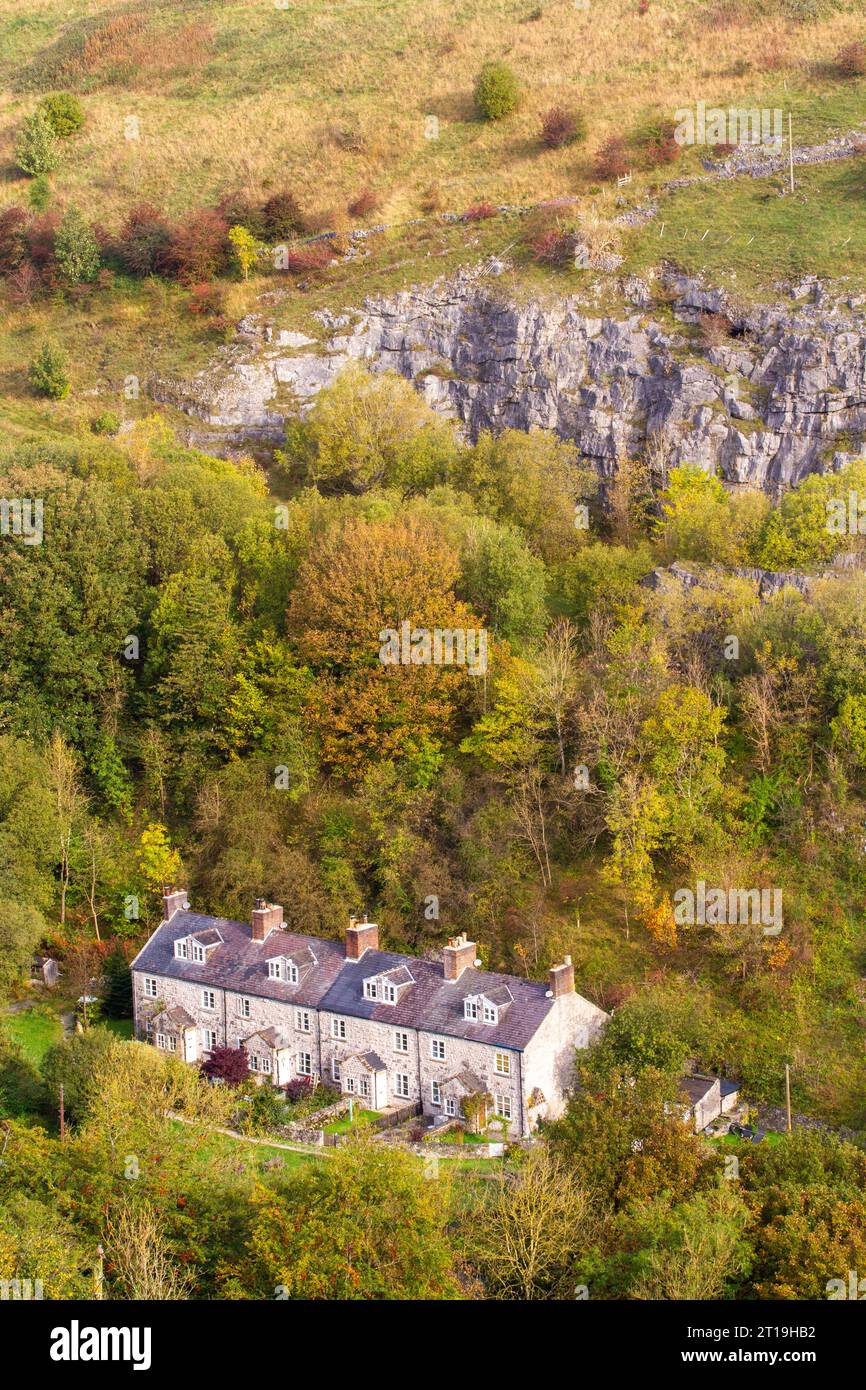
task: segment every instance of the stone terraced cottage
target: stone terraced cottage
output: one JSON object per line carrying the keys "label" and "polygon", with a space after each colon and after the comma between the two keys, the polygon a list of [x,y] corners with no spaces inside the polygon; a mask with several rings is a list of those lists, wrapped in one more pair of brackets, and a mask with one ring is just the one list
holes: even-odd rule
{"label": "stone terraced cottage", "polygon": [[609,1015],[576,993],[571,959],[551,969],[547,984],[480,970],[475,945],[462,935],[449,940],[437,961],[380,950],[377,924],[351,918],[343,943],[286,931],[282,907],[257,900],[250,925],[191,912],[185,891],[164,896],[164,919],[132,963],[135,1035],[194,1064],[220,1046],[244,1048],[252,1072],[280,1087],[299,1076],[315,1077],[357,1098],[361,1107],[385,1113],[415,1103],[427,1117],[458,1117],[468,1097],[483,1097],[512,1137],[529,1135],[540,1119],[561,1113],[571,1081],[574,1049],[586,1047],[603,1028]]}

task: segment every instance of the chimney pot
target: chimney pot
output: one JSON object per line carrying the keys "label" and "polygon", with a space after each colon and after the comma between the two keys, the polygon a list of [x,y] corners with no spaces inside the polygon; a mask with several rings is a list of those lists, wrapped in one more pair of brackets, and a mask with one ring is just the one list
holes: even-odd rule
{"label": "chimney pot", "polygon": [[163,892],[163,919],[168,920],[176,910],[188,910],[188,896],[186,890],[172,890],[169,886],[165,886]]}
{"label": "chimney pot", "polygon": [[575,991],[574,970],[570,955],[565,957],[564,962],[551,968],[549,972],[550,993],[555,1000]]}
{"label": "chimney pot", "polygon": [[366,913],[360,923],[354,918],[350,918],[349,925],[346,933],[345,952],[347,960],[360,960],[366,950],[379,950],[378,925],[367,921]]}
{"label": "chimney pot", "polygon": [[468,941],[465,933],[461,933],[449,939],[443,951],[443,966],[444,978],[449,981],[457,981],[464,970],[476,963],[476,946],[474,942]]}
{"label": "chimney pot", "polygon": [[283,927],[283,906],[275,904],[268,904],[264,898],[257,898],[252,912],[251,925],[251,937],[254,942],[263,942],[272,931]]}

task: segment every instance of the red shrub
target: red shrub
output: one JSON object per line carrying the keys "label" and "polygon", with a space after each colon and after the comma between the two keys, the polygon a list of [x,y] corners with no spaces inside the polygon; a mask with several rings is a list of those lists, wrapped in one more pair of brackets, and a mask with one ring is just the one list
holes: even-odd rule
{"label": "red shrub", "polygon": [[670,120],[662,123],[650,133],[644,145],[644,161],[647,167],[651,168],[671,163],[678,159],[681,153],[681,148],[675,137],[675,124]]}
{"label": "red shrub", "polygon": [[276,240],[296,234],[304,229],[304,219],[297,201],[292,193],[287,190],[282,190],[269,197],[262,207],[262,219],[264,234]]}
{"label": "red shrub", "polygon": [[488,201],[482,201],[471,206],[463,213],[462,218],[464,222],[473,222],[487,219],[496,215],[498,210],[496,206]]}
{"label": "red shrub", "polygon": [[287,1100],[293,1102],[302,1101],[313,1094],[314,1084],[312,1077],[304,1076],[299,1076],[286,1084],[284,1088]]}
{"label": "red shrub", "polygon": [[204,316],[221,315],[223,308],[223,294],[219,287],[209,282],[201,282],[190,287],[190,295],[188,306],[191,313]]}
{"label": "red shrub", "polygon": [[213,1050],[211,1056],[201,1064],[201,1073],[210,1079],[219,1079],[229,1085],[239,1085],[247,1078],[249,1071],[247,1053],[241,1048],[220,1047]]}
{"label": "red shrub", "polygon": [[58,213],[51,212],[35,217],[29,224],[26,231],[27,251],[29,258],[42,274],[53,272],[54,262],[54,241],[59,222]]}
{"label": "red shrub", "polygon": [[171,231],[159,210],[148,204],[140,204],[133,207],[128,214],[116,243],[116,252],[126,268],[134,275],[145,276],[155,274],[164,266],[171,242]]}
{"label": "red shrub", "polygon": [[177,226],[172,229],[169,243],[161,260],[161,268],[184,283],[192,283],[210,279],[227,268],[229,256],[228,226],[224,218],[214,209],[203,209],[198,212],[191,223]]}
{"label": "red shrub", "polygon": [[844,76],[855,77],[866,75],[866,42],[855,41],[843,47],[837,56],[837,63],[839,70]]}
{"label": "red shrub", "polygon": [[531,256],[538,263],[561,268],[574,263],[577,241],[574,233],[563,230],[557,227],[550,227],[536,232],[530,243]]}
{"label": "red shrub", "polygon": [[376,193],[370,188],[365,188],[359,195],[348,204],[348,211],[351,216],[360,217],[365,217],[378,208],[379,204],[379,199]]}
{"label": "red shrub", "polygon": [[580,139],[586,138],[586,124],[582,115],[576,114],[562,107],[553,107],[543,117],[541,129],[541,140],[544,145],[552,149],[559,148]]}
{"label": "red shrub", "polygon": [[595,163],[594,170],[595,175],[598,179],[606,181],[621,177],[628,172],[628,153],[625,140],[617,135],[608,139],[598,152]]}
{"label": "red shrub", "polygon": [[334,258],[332,246],[328,240],[323,239],[288,252],[287,257],[287,268],[290,273],[297,275],[306,275],[322,270],[327,267]]}
{"label": "red shrub", "polygon": [[12,206],[0,212],[0,274],[8,275],[23,261],[26,251],[25,229],[27,221],[27,215],[21,207]]}

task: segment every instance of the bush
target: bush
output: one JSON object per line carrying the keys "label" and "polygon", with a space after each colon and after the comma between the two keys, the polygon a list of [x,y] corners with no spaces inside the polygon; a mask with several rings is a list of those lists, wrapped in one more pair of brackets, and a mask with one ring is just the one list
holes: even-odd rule
{"label": "bush", "polygon": [[44,97],[40,102],[37,109],[45,115],[56,137],[62,139],[67,138],[83,127],[84,113],[78,98],[72,93],[62,92]]}
{"label": "bush", "polygon": [[68,284],[91,283],[97,278],[101,262],[101,254],[93,229],[76,208],[70,208],[59,225],[54,242],[54,255],[60,276]]}
{"label": "bush", "polygon": [[520,88],[516,77],[505,62],[492,62],[484,65],[479,74],[475,87],[474,100],[477,113],[485,120],[498,120],[511,113],[517,108],[520,98]]}
{"label": "bush", "polygon": [[31,362],[28,375],[31,386],[36,394],[57,400],[65,398],[70,391],[70,383],[66,373],[66,359],[59,349],[46,342],[42,346],[38,354]]}
{"label": "bush", "polygon": [[299,1076],[286,1084],[284,1089],[287,1100],[293,1103],[297,1103],[305,1100],[312,1096],[314,1091],[314,1082],[312,1077],[304,1076]]}
{"label": "bush", "polygon": [[35,176],[51,172],[56,168],[58,160],[57,139],[52,126],[44,112],[37,109],[24,123],[15,143],[15,160],[18,167],[25,173]]}
{"label": "bush", "polygon": [[347,204],[347,209],[349,214],[354,217],[365,217],[376,210],[379,205],[379,198],[371,188],[366,188]]}
{"label": "bush", "polygon": [[855,41],[842,48],[837,56],[837,64],[840,72],[846,77],[857,77],[866,75],[866,42]]}
{"label": "bush", "polygon": [[[105,411],[92,418],[90,422],[91,432],[96,435],[114,435],[118,433],[121,422],[119,417],[115,412]],[[122,1017],[126,1014],[114,1014],[112,1011],[113,1003],[110,995],[106,1008],[107,1017]],[[129,976],[128,964],[125,964],[125,975]]]}
{"label": "bush", "polygon": [[334,253],[329,241],[322,240],[288,252],[286,259],[286,267],[291,274],[302,275],[309,274],[326,268],[334,258]]}
{"label": "bush", "polygon": [[192,314],[206,317],[223,316],[223,293],[219,286],[208,282],[203,282],[190,287],[189,310]]}
{"label": "bush", "polygon": [[618,136],[613,136],[606,141],[597,154],[594,169],[595,176],[602,180],[607,181],[624,176],[628,170],[628,154],[625,140]]}
{"label": "bush", "polygon": [[467,208],[463,215],[464,222],[473,222],[487,219],[496,215],[498,210],[495,204],[488,201],[482,201]]}
{"label": "bush", "polygon": [[261,245],[248,229],[240,224],[231,227],[228,233],[228,238],[231,249],[231,256],[243,279],[247,280],[251,271],[255,266],[262,249]]}
{"label": "bush", "polygon": [[134,275],[143,276],[153,275],[163,268],[167,258],[171,241],[171,233],[159,210],[148,204],[139,204],[129,212],[118,239],[116,250],[125,267]]}
{"label": "bush", "polygon": [[43,212],[50,201],[51,193],[50,183],[46,175],[38,175],[33,179],[28,191],[28,201],[32,209],[37,212]]}
{"label": "bush", "polygon": [[587,131],[586,121],[582,113],[575,113],[561,107],[553,107],[543,117],[541,129],[541,140],[545,146],[552,149],[559,148],[572,143],[585,140]]}
{"label": "bush", "polygon": [[0,212],[0,274],[8,275],[20,265],[24,258],[26,250],[24,230],[28,216],[21,207],[11,206]]}
{"label": "bush", "polygon": [[263,205],[262,212],[263,233],[277,240],[284,237],[295,235],[304,229],[304,220],[299,206],[293,194],[287,190],[282,190],[269,198]]}
{"label": "bush", "polygon": [[249,1071],[247,1053],[241,1048],[220,1047],[213,1050],[207,1060],[203,1061],[200,1068],[202,1075],[211,1080],[218,1079],[231,1086],[240,1085],[248,1079]]}
{"label": "bush", "polygon": [[170,240],[162,260],[162,267],[185,283],[198,282],[212,278],[227,267],[229,252],[228,234],[229,228],[223,217],[214,209],[203,209],[197,213],[190,224],[176,227],[171,231]]}
{"label": "bush", "polygon": [[530,254],[537,263],[558,268],[574,265],[578,242],[575,233],[555,227],[548,227],[540,230],[533,235],[530,242]]}
{"label": "bush", "polygon": [[671,163],[680,158],[681,148],[675,137],[676,127],[674,121],[663,121],[647,129],[642,141],[645,165],[649,168]]}

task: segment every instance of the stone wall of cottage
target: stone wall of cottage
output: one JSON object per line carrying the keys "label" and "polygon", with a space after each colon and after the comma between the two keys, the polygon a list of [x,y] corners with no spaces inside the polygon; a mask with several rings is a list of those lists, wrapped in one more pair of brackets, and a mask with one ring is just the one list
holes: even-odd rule
{"label": "stone wall of cottage", "polygon": [[[564,1110],[568,1092],[574,1084],[575,1049],[588,1047],[606,1025],[608,1015],[572,991],[555,1000],[552,1008],[527,1047],[524,1056],[524,1090],[527,1100],[529,1128],[534,1129],[541,1119],[558,1117]],[[535,1091],[539,1091],[545,1099],[540,1105],[529,1105]]]}
{"label": "stone wall of cottage", "polygon": [[[145,1019],[163,1007],[183,1006],[196,1021],[200,1029],[212,1029],[217,1034],[217,1046],[238,1047],[239,1041],[264,1028],[274,1027],[290,1039],[290,1061],[287,1067],[283,1057],[279,1077],[280,1085],[299,1075],[298,1055],[303,1052],[311,1055],[313,1075],[320,1072],[320,1053],[317,1011],[281,1001],[227,991],[208,985],[162,976],[149,976],[158,980],[156,1001],[146,998],[144,991],[144,973],[136,970],[133,974],[133,999],[136,1037],[146,1038]],[[297,1010],[309,1014],[310,1033],[296,1027]],[[215,997],[215,1009],[207,1010],[202,1003],[203,989],[211,989]],[[245,1018],[241,1012],[242,998],[250,999],[250,1016]]]}

